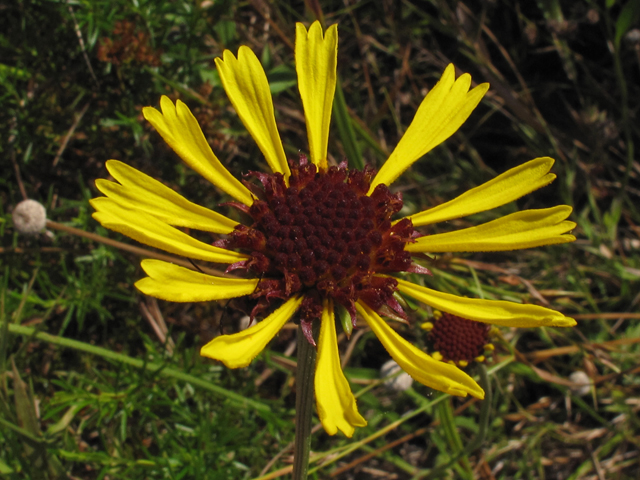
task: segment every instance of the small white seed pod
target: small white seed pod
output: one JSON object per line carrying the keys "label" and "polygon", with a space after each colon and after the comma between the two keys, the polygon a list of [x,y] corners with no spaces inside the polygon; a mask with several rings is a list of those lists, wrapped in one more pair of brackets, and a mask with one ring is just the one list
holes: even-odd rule
{"label": "small white seed pod", "polygon": [[411,376],[402,370],[400,366],[392,359],[383,364],[380,370],[380,377],[384,379],[384,385],[390,390],[401,392],[405,391],[412,386],[413,380]]}
{"label": "small white seed pod", "polygon": [[32,199],[21,201],[14,209],[12,215],[12,220],[17,231],[26,235],[33,235],[42,232],[46,226],[46,209],[42,204]]}
{"label": "small white seed pod", "polygon": [[589,376],[582,370],[578,370],[571,373],[569,380],[575,384],[569,388],[573,393],[579,396],[584,396],[588,395],[591,390],[591,386],[592,382]]}
{"label": "small white seed pod", "polygon": [[624,36],[624,41],[630,45],[631,46],[635,46],[640,45],[640,29],[634,28],[636,29],[629,30]]}
{"label": "small white seed pod", "polygon": [[241,317],[238,322],[239,331],[243,331],[252,326],[252,322],[251,321],[250,316],[246,315],[246,316]]}

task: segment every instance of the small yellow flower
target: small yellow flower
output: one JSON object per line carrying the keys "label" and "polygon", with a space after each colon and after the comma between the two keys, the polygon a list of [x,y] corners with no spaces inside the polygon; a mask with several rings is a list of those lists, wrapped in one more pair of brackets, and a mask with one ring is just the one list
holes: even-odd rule
{"label": "small yellow flower", "polygon": [[[485,83],[470,90],[471,78],[467,73],[455,79],[453,64],[448,66],[438,83],[423,100],[412,123],[380,171],[349,171],[345,165],[327,165],[328,134],[336,82],[337,26],[331,26],[323,33],[318,21],[308,29],[297,23],[295,55],[299,89],[304,109],[309,145],[309,161],[302,155],[299,162],[287,161],[278,132],[267,78],[254,52],[241,46],[236,57],[228,50],[216,61],[222,84],[241,120],[258,145],[273,173],[255,173],[262,186],[258,197],[228,171],[214,155],[193,115],[184,103],[161,97],[161,112],[147,106],[142,113],[177,154],[196,171],[236,200],[235,205],[251,217],[251,224],[246,226],[191,202],[154,179],[118,161],[107,161],[107,169],[118,183],[99,179],[96,187],[107,196],[92,200],[95,220],[144,244],[193,259],[230,265],[228,270],[244,269],[256,278],[220,278],[157,260],[142,260],[142,266],[148,276],[135,284],[146,295],[177,302],[221,300],[248,295],[257,300],[254,313],[269,312],[263,320],[238,334],[218,336],[202,348],[201,354],[221,361],[230,368],[246,367],[297,312],[308,340],[315,344],[311,324],[320,321],[315,386],[318,416],[329,435],[340,430],[350,438],[356,427],[366,425],[340,366],[334,311],[336,303],[364,319],[394,359],[411,377],[427,386],[455,395],[483,398],[484,393],[474,380],[454,365],[434,359],[404,340],[379,315],[406,317],[393,294],[398,291],[439,310],[480,322],[516,327],[573,326],[576,321],[548,308],[501,301],[470,299],[439,292],[396,277],[400,272],[427,272],[412,262],[411,254],[447,252],[503,251],[570,242],[576,238],[567,234],[576,224],[565,220],[572,211],[568,206],[522,211],[478,226],[448,233],[420,237],[414,228],[465,216],[501,206],[550,183],[556,176],[548,173],[554,161],[544,156],[516,167],[446,203],[399,220],[390,220],[402,207],[401,195],[391,193],[387,187],[416,161],[453,134],[470,115],[489,87]],[[175,227],[190,228],[228,236],[212,245],[197,240]]]}

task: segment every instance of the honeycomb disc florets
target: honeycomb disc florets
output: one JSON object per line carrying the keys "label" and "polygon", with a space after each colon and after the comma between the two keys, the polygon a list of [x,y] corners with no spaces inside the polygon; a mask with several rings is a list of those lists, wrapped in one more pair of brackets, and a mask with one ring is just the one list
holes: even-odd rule
{"label": "honeycomb disc florets", "polygon": [[247,249],[252,259],[234,266],[247,268],[263,278],[254,296],[260,298],[254,314],[265,308],[271,296],[285,299],[301,292],[305,297],[301,309],[301,320],[310,322],[321,315],[323,298],[329,297],[346,307],[355,320],[355,301],[362,300],[372,308],[383,313],[389,307],[400,316],[404,316],[401,307],[392,296],[397,286],[395,279],[378,277],[373,274],[405,271],[411,267],[411,255],[404,251],[404,245],[412,239],[414,231],[411,221],[407,219],[392,224],[390,217],[402,208],[401,194],[392,194],[385,185],[379,185],[370,196],[367,194],[374,171],[368,167],[363,171],[350,171],[343,165],[318,172],[315,166],[302,157],[299,165],[292,164],[288,188],[281,174],[252,173],[263,185],[254,204],[245,211],[254,219],[251,227],[237,226],[225,246]]}
{"label": "honeycomb disc florets", "polygon": [[452,362],[464,367],[474,360],[482,360],[484,351],[490,349],[489,334],[490,326],[486,324],[469,320],[444,312],[437,321],[428,324],[429,338],[442,360]]}

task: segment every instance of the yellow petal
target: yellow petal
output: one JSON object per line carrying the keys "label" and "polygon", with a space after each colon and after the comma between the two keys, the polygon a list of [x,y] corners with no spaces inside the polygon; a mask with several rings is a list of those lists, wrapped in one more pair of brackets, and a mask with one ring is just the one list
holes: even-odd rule
{"label": "yellow petal", "polygon": [[417,227],[462,217],[488,210],[504,205],[552,182],[557,177],[549,172],[555,160],[548,157],[540,157],[509,170],[489,181],[464,193],[453,200],[408,217],[412,220],[413,225]]}
{"label": "yellow petal", "polygon": [[478,104],[490,86],[484,82],[468,92],[471,81],[470,74],[463,74],[456,81],[454,65],[450,64],[445,70],[440,80],[423,100],[412,122],[391,155],[382,167],[372,182],[369,195],[379,183],[389,185],[399,177],[406,169],[432,149],[454,134],[466,120]]}
{"label": "yellow petal", "polygon": [[443,252],[505,251],[572,242],[576,238],[572,235],[562,235],[575,228],[576,224],[570,221],[562,221],[570,215],[572,207],[562,205],[546,209],[520,211],[481,225],[451,232],[420,237],[416,241],[405,246],[405,250],[412,252],[430,253]]}
{"label": "yellow petal", "polygon": [[493,300],[473,299],[440,292],[397,278],[399,291],[439,310],[465,318],[479,322],[510,327],[538,327],[542,326],[563,327],[568,327],[576,325],[575,320],[565,316],[559,312],[540,306]]}
{"label": "yellow petal", "polygon": [[338,40],[336,24],[328,28],[323,39],[321,24],[317,20],[311,26],[308,32],[302,23],[296,23],[295,61],[298,80],[298,85],[304,109],[311,161],[321,170],[325,170],[327,166],[327,148],[332,107],[336,84],[337,46]]}
{"label": "yellow petal", "polygon": [[362,302],[357,302],[356,306],[360,314],[398,365],[413,378],[417,381],[429,387],[452,395],[465,396],[469,394],[480,399],[484,398],[484,391],[472,378],[455,366],[434,359],[411,344],[398,335],[379,315]]}
{"label": "yellow petal", "polygon": [[221,361],[229,368],[239,368],[248,366],[255,357],[265,348],[268,343],[292,316],[302,301],[303,297],[296,297],[290,299],[274,312],[262,321],[243,331],[232,335],[222,335],[214,339],[201,348],[200,355]]}
{"label": "yellow petal", "polygon": [[145,107],[142,111],[144,116],[154,127],[167,143],[190,167],[219,188],[240,202],[250,206],[253,202],[253,198],[249,190],[227,170],[213,153],[205,138],[197,121],[186,105],[178,99],[175,106],[168,97],[162,96],[160,104],[162,113],[151,107]]}
{"label": "yellow petal", "polygon": [[232,53],[226,49],[223,53],[223,59],[216,58],[215,62],[224,88],[238,115],[264,155],[267,162],[273,171],[281,173],[288,179],[290,173],[285,154],[276,124],[272,99],[267,78],[259,61],[251,49],[245,46],[240,46],[237,60]]}
{"label": "yellow petal", "polygon": [[321,422],[326,432],[331,435],[335,435],[338,429],[344,433],[347,437],[351,438],[356,427],[366,426],[367,422],[358,412],[355,398],[352,393],[349,384],[342,371],[338,349],[333,303],[325,298],[322,315],[320,335],[318,343],[318,352],[314,383],[318,414]]}
{"label": "yellow petal", "polygon": [[256,289],[259,279],[240,279],[219,277],[205,274],[159,260],[145,259],[140,264],[148,276],[136,282],[135,286],[144,294],[172,302],[199,302],[228,299],[252,294]]}
{"label": "yellow petal", "polygon": [[229,264],[248,259],[248,256],[232,251],[220,248],[201,242],[177,229],[150,215],[141,211],[123,208],[112,200],[104,196],[90,200],[90,203],[96,211],[92,216],[104,227],[121,233],[141,243],[148,245],[176,254],[190,258],[219,263],[225,263]]}
{"label": "yellow petal", "polygon": [[238,223],[218,213],[190,202],[170,188],[141,172],[117,160],[109,160],[106,164],[107,168],[111,174],[120,184],[102,179],[97,179],[96,184],[98,190],[117,203],[126,208],[142,210],[171,225],[224,234],[231,233]]}

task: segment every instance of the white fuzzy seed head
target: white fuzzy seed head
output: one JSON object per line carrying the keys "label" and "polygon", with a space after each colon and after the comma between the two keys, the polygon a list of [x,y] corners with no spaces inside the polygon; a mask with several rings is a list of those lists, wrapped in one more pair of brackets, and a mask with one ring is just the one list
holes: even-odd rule
{"label": "white fuzzy seed head", "polygon": [[12,215],[12,220],[17,231],[26,235],[33,235],[39,233],[45,229],[46,223],[46,211],[44,206],[35,200],[28,199],[21,202],[14,208]]}
{"label": "white fuzzy seed head", "polygon": [[239,327],[239,331],[243,331],[252,326],[252,323],[249,315],[240,318],[238,322]]}
{"label": "white fuzzy seed head", "polygon": [[591,379],[583,370],[578,370],[573,372],[569,377],[569,380],[575,384],[569,388],[573,393],[579,396],[585,396],[589,394],[591,390]]}
{"label": "white fuzzy seed head", "polygon": [[[404,392],[412,386],[413,380],[411,376],[402,370],[400,366],[392,359],[383,364],[380,370],[380,374],[381,378],[385,378],[384,385],[390,390],[398,392]],[[402,372],[397,375],[392,376],[400,371]],[[390,378],[386,378],[386,377],[393,376]]]}
{"label": "white fuzzy seed head", "polygon": [[640,29],[635,28],[630,30],[624,35],[624,39],[629,45],[634,46],[640,45]]}

